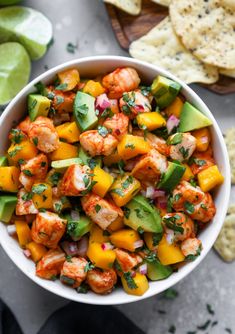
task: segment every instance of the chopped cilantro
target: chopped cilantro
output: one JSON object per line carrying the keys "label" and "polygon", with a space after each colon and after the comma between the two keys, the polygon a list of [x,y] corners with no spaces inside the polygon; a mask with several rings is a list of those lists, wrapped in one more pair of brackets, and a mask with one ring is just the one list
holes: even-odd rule
{"label": "chopped cilantro", "polygon": [[110,232],[108,230],[104,230],[103,232],[103,236],[110,236]]}
{"label": "chopped cilantro", "polygon": [[72,263],[72,256],[70,255],[66,255],[66,261]]}
{"label": "chopped cilantro", "polygon": [[213,327],[217,325],[218,323],[218,321],[214,321],[211,323],[211,327]]}
{"label": "chopped cilantro", "polygon": [[176,134],[167,140],[167,144],[170,145],[176,145],[181,143],[183,138],[183,134],[181,133],[176,133]]}
{"label": "chopped cilantro", "polygon": [[189,182],[193,187],[197,187],[197,184],[195,179],[194,178],[190,178]]}
{"label": "chopped cilantro", "polygon": [[146,261],[151,263],[156,261],[156,254],[154,252],[150,251],[148,251],[148,254],[145,258]]}
{"label": "chopped cilantro", "polygon": [[152,240],[154,241],[152,242],[153,246],[157,246],[161,240],[162,238],[163,233],[153,233]]}
{"label": "chopped cilantro", "polygon": [[54,204],[55,211],[59,213],[61,212],[62,208],[62,204],[58,202]]}
{"label": "chopped cilantro", "polygon": [[207,320],[205,323],[199,326],[196,327],[200,330],[206,330],[210,324],[211,322],[211,320]]}
{"label": "chopped cilantro", "polygon": [[37,146],[38,144],[38,138],[36,137],[34,137],[33,140],[34,145]]}
{"label": "chopped cilantro", "polygon": [[151,91],[151,87],[149,86],[140,86],[141,93],[145,96],[148,96],[149,95]]}
{"label": "chopped cilantro", "polygon": [[91,158],[87,160],[88,166],[93,170],[97,165],[97,161],[93,158]]}
{"label": "chopped cilantro", "polygon": [[121,197],[125,196],[124,195],[124,194],[123,190],[119,188],[114,188],[116,189],[111,189],[111,192],[116,194],[120,196]]}
{"label": "chopped cilantro", "polygon": [[124,215],[126,219],[128,219],[130,215],[130,211],[132,211],[127,207],[123,207],[122,210],[123,208]]}
{"label": "chopped cilantro", "polygon": [[42,194],[47,188],[48,187],[44,184],[37,184],[39,185],[34,185],[32,188],[32,192],[35,194]]}
{"label": "chopped cilantro", "polygon": [[85,190],[81,192],[81,195],[84,196],[90,192],[95,184],[98,182],[96,181],[91,181],[89,185]]}
{"label": "chopped cilantro", "polygon": [[135,150],[135,145],[131,143],[127,143],[125,146],[125,148],[129,148],[133,150],[134,148]]}
{"label": "chopped cilantro", "polygon": [[32,177],[33,175],[30,170],[24,169],[26,170],[21,171],[27,176]]}
{"label": "chopped cilantro", "polygon": [[88,187],[90,183],[90,179],[88,175],[86,173],[83,177],[83,181],[86,189]]}
{"label": "chopped cilantro", "polygon": [[98,203],[97,205],[96,203],[95,208],[96,213],[98,213],[101,209],[101,207]]}
{"label": "chopped cilantro", "polygon": [[66,89],[68,85],[67,83],[63,83],[58,85],[54,88],[57,90],[61,90],[62,91]]}
{"label": "chopped cilantro", "polygon": [[65,283],[66,284],[70,285],[71,287],[75,282],[75,280],[71,278],[64,275],[61,275],[60,277],[61,281]]}
{"label": "chopped cilantro", "polygon": [[24,136],[21,130],[19,129],[12,129],[10,132],[11,136],[12,134],[11,138],[11,142],[15,144],[17,144],[21,143],[21,142],[24,137]]}
{"label": "chopped cilantro", "polygon": [[45,95],[45,88],[46,88],[44,84],[40,81],[39,82],[34,85],[34,86],[36,89],[36,93],[43,95]]}
{"label": "chopped cilantro", "polygon": [[140,234],[143,234],[144,233],[144,229],[140,226],[137,228],[137,232]]}
{"label": "chopped cilantro", "polygon": [[106,137],[107,136],[109,132],[107,128],[103,126],[100,125],[100,127],[99,125],[97,129],[99,134],[100,135],[103,137]]}
{"label": "chopped cilantro", "polygon": [[130,185],[131,184],[132,184],[134,180],[133,178],[134,177],[130,175],[130,176],[127,177],[125,181],[121,184],[122,186],[122,188],[127,189]]}
{"label": "chopped cilantro", "polygon": [[137,289],[138,287],[133,278],[131,275],[131,272],[126,272],[123,274],[125,281],[126,279],[127,284],[130,289]]}
{"label": "chopped cilantro", "polygon": [[87,293],[89,289],[89,285],[83,282],[82,282],[80,286],[76,289],[77,293],[87,294],[85,293]]}
{"label": "chopped cilantro", "polygon": [[117,164],[120,174],[123,175],[124,173],[123,168],[125,165],[125,164],[123,160],[120,160]]}
{"label": "chopped cilantro", "polygon": [[167,299],[175,299],[178,295],[178,291],[174,290],[176,289],[170,288],[164,291],[164,297]]}
{"label": "chopped cilantro", "polygon": [[22,165],[26,163],[24,159],[19,159],[18,162],[19,165]]}
{"label": "chopped cilantro", "polygon": [[174,334],[176,331],[176,327],[173,325],[172,324],[168,330],[168,332]]}
{"label": "chopped cilantro", "polygon": [[64,98],[61,96],[57,95],[55,98],[56,100],[56,104],[59,105],[64,102]]}
{"label": "chopped cilantro", "polygon": [[162,310],[161,311],[160,309],[156,311],[160,314],[166,314],[166,311]]}
{"label": "chopped cilantro", "polygon": [[49,179],[52,184],[52,186],[56,186],[57,185],[59,181],[62,176],[63,175],[59,172],[57,172],[53,173],[52,175],[50,175]]}
{"label": "chopped cilantro", "polygon": [[8,152],[8,155],[12,158],[17,155],[17,154],[20,150],[21,152],[22,146],[16,146],[12,151]]}
{"label": "chopped cilantro", "polygon": [[225,331],[228,333],[232,334],[232,330],[229,328],[225,328]]}
{"label": "chopped cilantro", "polygon": [[207,210],[208,210],[208,209],[204,203],[203,202],[200,206],[202,209]]}
{"label": "chopped cilantro", "polygon": [[23,201],[28,201],[32,199],[32,193],[26,193],[21,197]]}
{"label": "chopped cilantro", "polygon": [[178,202],[182,196],[183,195],[179,193],[177,194],[173,197],[173,202]]}
{"label": "chopped cilantro", "polygon": [[76,44],[74,44],[70,42],[68,44],[67,42],[66,48],[67,52],[74,54],[78,47],[78,45]]}
{"label": "chopped cilantro", "polygon": [[145,217],[144,216],[142,213],[143,210],[139,209],[141,208],[137,208],[133,210],[135,211],[137,217],[141,219]]}
{"label": "chopped cilantro", "polygon": [[187,201],[186,201],[184,205],[184,207],[187,213],[189,214],[193,214],[195,209],[193,204]]}
{"label": "chopped cilantro", "polygon": [[47,165],[46,161],[42,161],[44,162],[41,162],[41,167],[45,167]]}
{"label": "chopped cilantro", "polygon": [[206,161],[201,159],[194,158],[193,160],[196,165],[201,166],[202,166],[206,165]]}
{"label": "chopped cilantro", "polygon": [[178,232],[182,234],[183,234],[184,230],[185,229],[177,224],[177,220],[178,218],[176,214],[175,216],[169,217],[167,217],[163,218],[163,221],[168,228],[174,230],[172,231]]}
{"label": "chopped cilantro", "polygon": [[85,267],[84,270],[85,273],[95,268],[95,266],[90,262],[88,262]]}
{"label": "chopped cilantro", "polygon": [[117,271],[122,272],[122,269],[118,261],[117,260],[114,262],[114,266]]}
{"label": "chopped cilantro", "polygon": [[184,159],[187,159],[189,154],[189,149],[187,148],[186,150],[182,145],[182,148],[181,146],[179,150],[182,155]]}

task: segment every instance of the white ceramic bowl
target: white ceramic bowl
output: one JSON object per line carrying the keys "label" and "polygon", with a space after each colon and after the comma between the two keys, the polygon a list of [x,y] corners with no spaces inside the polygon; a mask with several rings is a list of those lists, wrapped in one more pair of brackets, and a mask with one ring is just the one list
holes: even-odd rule
{"label": "white ceramic bowl", "polygon": [[25,257],[17,242],[8,235],[5,225],[0,222],[0,241],[3,248],[15,264],[32,280],[44,288],[58,295],[71,300],[92,304],[108,305],[111,304],[122,304],[137,301],[152,296],[161,292],[175,284],[190,273],[193,269],[197,267],[209,251],[215,241],[222,226],[227,209],[230,191],[230,167],[225,144],[220,130],[217,123],[212,114],[204,103],[192,89],[171,74],[155,66],[150,65],[144,62],[128,58],[116,56],[102,56],[96,57],[83,58],[71,61],[58,66],[42,74],[26,86],[10,103],[0,118],[0,132],[1,136],[0,147],[0,154],[4,153],[9,145],[8,140],[8,134],[13,125],[20,120],[26,115],[26,96],[34,90],[34,84],[40,81],[47,84],[51,82],[57,73],[63,70],[76,67],[79,71],[82,77],[89,77],[93,78],[99,74],[109,72],[118,67],[125,66],[130,66],[135,68],[141,77],[146,83],[150,84],[154,77],[160,74],[179,82],[182,86],[182,93],[188,101],[192,103],[208,117],[213,121],[212,132],[214,156],[220,170],[225,177],[225,181],[217,190],[214,195],[215,203],[217,209],[217,213],[213,220],[200,235],[203,245],[201,256],[196,260],[183,266],[180,270],[164,280],[155,282],[150,282],[149,289],[143,296],[139,297],[126,294],[122,289],[118,289],[106,296],[98,295],[91,292],[84,294],[79,294],[74,290],[61,284],[58,280],[54,282],[41,279],[35,275],[35,266],[33,262]]}

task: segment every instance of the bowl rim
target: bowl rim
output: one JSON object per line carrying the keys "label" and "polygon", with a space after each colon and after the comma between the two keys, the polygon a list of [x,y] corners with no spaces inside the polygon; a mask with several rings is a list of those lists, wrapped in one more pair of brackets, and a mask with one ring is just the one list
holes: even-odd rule
{"label": "bowl rim", "polygon": [[174,282],[166,283],[165,287],[156,292],[148,290],[144,295],[140,296],[126,295],[129,296],[122,301],[117,301],[113,298],[112,302],[106,300],[106,298],[102,295],[95,295],[100,297],[98,298],[92,298],[93,294],[89,299],[83,297],[83,295],[75,292],[73,296],[68,296],[66,290],[59,289],[58,287],[47,286],[47,281],[39,278],[33,273],[29,272],[16,261],[15,257],[11,256],[6,243],[5,244],[4,239],[0,234],[0,243],[5,252],[17,267],[29,278],[35,283],[47,290],[61,297],[78,302],[97,305],[119,305],[139,301],[156,295],[173,286],[193,271],[206,256],[212,247],[222,227],[229,201],[231,184],[231,177],[229,159],[225,143],[220,129],[212,113],[207,106],[197,94],[186,84],[174,75],[160,67],[150,64],[146,62],[128,57],[109,55],[102,56],[93,56],[78,58],[60,64],[52,68],[41,74],[28,83],[10,102],[0,117],[0,126],[10,112],[13,106],[19,102],[23,96],[31,90],[37,82],[45,80],[52,75],[67,68],[71,68],[73,66],[79,66],[80,64],[98,61],[113,61],[115,67],[120,66],[120,63],[126,62],[126,65],[121,65],[124,66],[138,65],[160,73],[164,76],[168,77],[178,82],[181,86],[200,107],[202,111],[210,115],[216,135],[221,145],[221,153],[225,163],[224,167],[225,181],[224,180],[225,196],[223,199],[223,206],[220,212],[220,223],[215,226],[214,234],[208,240],[207,247],[200,256],[193,262],[187,264],[184,272],[175,276]]}

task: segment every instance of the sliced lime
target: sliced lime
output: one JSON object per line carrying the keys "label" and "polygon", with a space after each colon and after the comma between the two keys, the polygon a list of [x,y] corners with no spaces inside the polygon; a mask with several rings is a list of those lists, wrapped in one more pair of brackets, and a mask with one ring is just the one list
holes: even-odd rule
{"label": "sliced lime", "polygon": [[31,64],[29,56],[27,52],[23,46],[18,43],[13,42],[9,42],[0,45],[0,105],[3,105],[10,101],[27,83],[29,79],[30,74]]}
{"label": "sliced lime", "polygon": [[20,2],[22,0],[0,0],[0,5],[12,5]]}
{"label": "sliced lime", "polygon": [[17,6],[13,6],[0,9],[0,43],[9,41],[18,42],[22,44],[26,49],[33,60],[41,58],[47,50],[47,44],[51,41],[52,37],[52,25],[50,21],[41,13],[35,10],[30,8]]}

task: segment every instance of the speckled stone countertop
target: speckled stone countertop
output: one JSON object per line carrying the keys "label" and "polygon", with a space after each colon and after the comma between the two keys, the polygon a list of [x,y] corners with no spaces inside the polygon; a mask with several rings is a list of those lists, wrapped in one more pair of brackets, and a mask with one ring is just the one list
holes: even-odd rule
{"label": "speckled stone countertop", "polygon": [[[149,334],[166,334],[173,324],[176,328],[175,334],[185,334],[189,331],[195,331],[198,326],[205,324],[207,320],[212,320],[206,331],[197,329],[197,333],[207,333],[218,334],[227,333],[225,328],[230,328],[235,334],[235,264],[225,264],[212,249],[204,260],[195,271],[174,287],[178,292],[178,297],[172,300],[166,299],[162,294],[134,304],[129,304],[117,307]],[[128,55],[119,46],[115,39],[102,0],[56,0],[52,1],[44,0],[37,1],[33,0],[24,0],[23,4],[39,10],[45,13],[53,23],[54,29],[54,43],[45,57],[33,64],[32,78],[45,71],[45,67],[50,68],[63,62],[79,57],[107,54],[120,55]],[[25,334],[35,334],[49,315],[55,310],[69,302],[50,293],[33,283],[14,265],[0,247],[0,296],[13,310]],[[223,131],[235,124],[235,94],[224,96],[218,96],[196,85],[192,86],[213,112]],[[65,46],[70,42],[79,44],[75,54],[68,53]],[[215,314],[211,314],[207,311],[206,304],[211,304]],[[233,202],[235,201],[235,197],[233,192]],[[162,310],[167,313],[162,314]]]}

